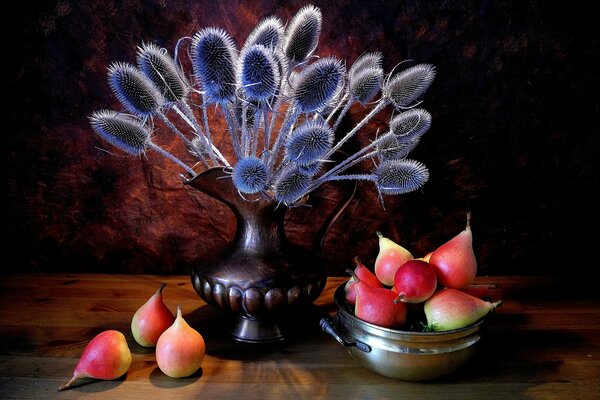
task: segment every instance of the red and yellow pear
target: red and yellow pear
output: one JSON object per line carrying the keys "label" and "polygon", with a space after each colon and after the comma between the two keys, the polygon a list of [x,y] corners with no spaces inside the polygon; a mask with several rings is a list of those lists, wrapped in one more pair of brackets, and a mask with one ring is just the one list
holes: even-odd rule
{"label": "red and yellow pear", "polygon": [[420,303],[426,301],[435,291],[437,287],[437,279],[435,271],[429,263],[421,260],[409,260],[397,269],[394,279],[394,288],[397,295],[396,301],[400,301],[408,303]]}
{"label": "red and yellow pear", "polygon": [[131,365],[132,360],[132,356],[127,344],[126,338],[121,332],[114,330],[106,330],[97,335],[86,345],[74,370],[72,378],[67,382],[59,387],[59,391],[71,387],[74,382],[82,378],[90,378],[104,380],[113,380],[118,378],[125,374]]}
{"label": "red and yellow pear", "polygon": [[390,239],[386,237],[380,232],[376,232],[379,239],[379,249],[377,257],[375,261],[374,272],[378,280],[386,286],[390,287],[394,285],[394,276],[397,269],[406,262],[414,259],[413,255],[407,249]]}
{"label": "red and yellow pear", "polygon": [[477,321],[502,304],[502,301],[491,302],[485,301],[470,295],[460,290],[452,288],[444,288],[434,293],[424,304],[424,310],[428,328],[433,331],[441,331],[457,329],[465,327]]}
{"label": "red and yellow pear", "polygon": [[132,319],[131,326],[132,335],[137,343],[145,347],[155,347],[159,338],[164,331],[172,325],[175,319],[172,312],[168,309],[163,300],[162,291],[167,284],[162,283],[157,290],[135,313]]}
{"label": "red and yellow pear", "polygon": [[177,378],[189,376],[193,374],[200,368],[205,355],[205,342],[201,334],[189,325],[182,316],[182,310],[180,305],[177,309],[177,315],[173,324],[160,337],[156,346],[156,359],[159,369],[164,373],[170,377]]}
{"label": "red and yellow pear", "polygon": [[369,285],[376,287],[383,287],[383,285],[371,271],[362,263],[358,257],[354,257],[354,261],[356,265],[354,270],[346,271],[352,275],[345,285],[345,297],[347,302],[351,304],[355,304],[356,296],[356,292],[353,286],[358,282],[357,277],[361,281]]}
{"label": "red and yellow pear", "polygon": [[397,296],[393,291],[384,287],[373,287],[357,279],[357,283],[353,286],[356,292],[356,299],[354,311],[355,316],[367,322],[386,328],[398,328],[405,324],[407,315],[407,309],[406,304],[399,302],[394,302]]}
{"label": "red and yellow pear", "polygon": [[470,225],[470,213],[467,213],[467,223],[465,229],[445,243],[434,250],[430,257],[429,262],[436,270],[438,282],[441,286],[459,289],[467,288],[474,279],[477,273],[477,263],[473,248],[473,236]]}

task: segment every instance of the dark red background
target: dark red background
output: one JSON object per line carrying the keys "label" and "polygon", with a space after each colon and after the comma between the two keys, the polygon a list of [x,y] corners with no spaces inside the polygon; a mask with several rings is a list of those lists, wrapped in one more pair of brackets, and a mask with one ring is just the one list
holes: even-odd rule
{"label": "dark red background", "polygon": [[[592,13],[560,1],[439,1],[313,1],[324,13],[323,31],[317,53],[346,59],[349,64],[364,51],[383,51],[386,72],[406,59],[435,64],[439,73],[423,104],[433,115],[433,126],[411,156],[429,165],[432,179],[421,191],[398,197],[385,197],[385,209],[379,204],[373,185],[360,183],[358,194],[325,242],[323,251],[329,274],[343,274],[356,254],[371,265],[377,253],[376,229],[405,246],[418,257],[463,230],[467,209],[473,213],[474,244],[481,275],[561,274],[588,267],[595,244],[599,180],[598,99],[599,36],[592,24]],[[60,1],[17,4],[18,12],[4,15],[3,63],[9,67],[2,80],[3,123],[1,151],[3,179],[2,252],[4,271],[59,271],[187,274],[200,255],[225,243],[233,231],[233,219],[217,218],[218,203],[184,189],[176,168],[149,153],[147,162],[124,156],[93,136],[86,118],[96,109],[117,107],[106,80],[106,68],[112,60],[133,62],[137,44],[150,40],[172,51],[178,38],[191,35],[207,25],[225,28],[240,46],[259,18],[275,15],[286,21],[305,3],[297,1]],[[293,210],[286,220],[290,240],[307,245],[329,211],[340,198],[339,186],[326,186],[310,200],[313,207]],[[377,128],[385,129],[386,113],[374,120],[359,139],[364,144]],[[347,130],[366,111],[356,106],[341,128]],[[591,237],[579,228],[582,224],[592,229]]]}

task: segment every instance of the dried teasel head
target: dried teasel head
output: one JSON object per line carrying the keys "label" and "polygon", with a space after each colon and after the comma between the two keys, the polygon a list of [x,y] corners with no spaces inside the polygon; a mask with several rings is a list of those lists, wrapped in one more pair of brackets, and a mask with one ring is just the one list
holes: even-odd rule
{"label": "dried teasel head", "polygon": [[142,73],[148,77],[155,85],[159,90],[166,101],[173,103],[185,99],[189,92],[189,84],[183,73],[177,66],[173,58],[169,56],[166,50],[152,43],[145,43],[138,47],[137,58],[138,67]]}
{"label": "dried teasel head", "polygon": [[247,99],[251,101],[261,102],[265,102],[271,99],[276,95],[279,88],[280,76],[280,69],[274,56],[272,51],[264,46],[259,44],[255,44],[246,48],[241,52],[238,67],[238,80],[240,87],[245,94]]}
{"label": "dried teasel head", "polygon": [[331,100],[338,96],[344,86],[345,68],[341,61],[333,57],[327,57],[321,59],[310,65],[301,72],[294,79],[292,96],[301,112],[313,112],[322,109],[328,105]]}
{"label": "dried teasel head", "polygon": [[236,189],[243,193],[250,194],[257,193],[265,189],[267,182],[267,169],[263,160],[253,156],[250,156],[240,159],[233,168],[232,177],[233,182]]}
{"label": "dried teasel head", "polygon": [[310,120],[297,127],[290,135],[285,146],[286,154],[286,158],[301,166],[308,166],[322,159],[329,151],[332,147],[334,138],[333,130],[322,120]]}
{"label": "dried teasel head", "polygon": [[139,120],[130,116],[111,110],[101,110],[95,112],[89,118],[90,124],[95,133],[108,143],[132,155],[139,155],[144,153],[149,142],[150,132]]}
{"label": "dried teasel head", "polygon": [[192,65],[196,76],[200,82],[207,98],[207,102],[223,104],[233,101],[235,97],[236,81],[235,61],[237,58],[237,52],[233,40],[226,31],[218,28],[209,27],[197,32],[192,39],[191,50]]}
{"label": "dried teasel head", "polygon": [[384,83],[383,91],[383,95],[390,100],[395,107],[399,109],[406,109],[414,105],[415,102],[419,100],[429,87],[433,81],[436,74],[434,66],[430,64],[419,64],[406,69],[396,74]]}
{"label": "dried teasel head", "polygon": [[283,45],[283,51],[292,66],[305,62],[314,51],[317,46],[319,37],[321,32],[322,20],[322,15],[320,9],[312,5],[307,5],[300,9],[294,16],[290,22],[285,32],[285,39]]}
{"label": "dried teasel head", "polygon": [[429,172],[425,165],[417,161],[408,159],[403,159],[399,160],[390,160],[382,162],[375,170],[376,181],[376,185],[380,193],[390,195],[398,195],[408,193],[416,190],[420,188],[426,183],[429,178]]}
{"label": "dried teasel head", "polygon": [[108,69],[108,78],[109,84],[115,96],[130,113],[143,117],[153,116],[165,101],[155,84],[138,69],[134,66],[128,63],[120,62],[115,62],[110,65]]}

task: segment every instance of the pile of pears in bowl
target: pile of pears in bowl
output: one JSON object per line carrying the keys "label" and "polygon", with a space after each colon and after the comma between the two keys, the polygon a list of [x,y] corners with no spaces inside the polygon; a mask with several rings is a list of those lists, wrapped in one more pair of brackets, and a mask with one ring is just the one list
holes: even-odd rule
{"label": "pile of pears in bowl", "polygon": [[339,310],[333,319],[325,318],[321,320],[322,329],[348,349],[349,353],[366,368],[386,377],[408,381],[423,381],[437,379],[454,371],[470,358],[481,336],[480,329],[486,316],[502,304],[501,300],[492,301],[499,293],[495,285],[478,285],[473,283],[477,273],[477,262],[473,249],[473,235],[470,225],[470,213],[467,213],[467,224],[464,230],[423,257],[415,258],[408,249],[379,233],[379,251],[372,271],[355,257],[355,269],[348,269],[351,278],[337,288],[333,298]]}

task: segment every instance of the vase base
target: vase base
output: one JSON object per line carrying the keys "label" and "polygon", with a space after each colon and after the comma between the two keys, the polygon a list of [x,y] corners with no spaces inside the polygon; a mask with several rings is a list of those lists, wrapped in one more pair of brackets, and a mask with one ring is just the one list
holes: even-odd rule
{"label": "vase base", "polygon": [[243,316],[235,316],[231,322],[230,331],[230,336],[237,341],[247,343],[269,343],[282,341],[286,339],[281,322],[273,319],[253,319]]}

